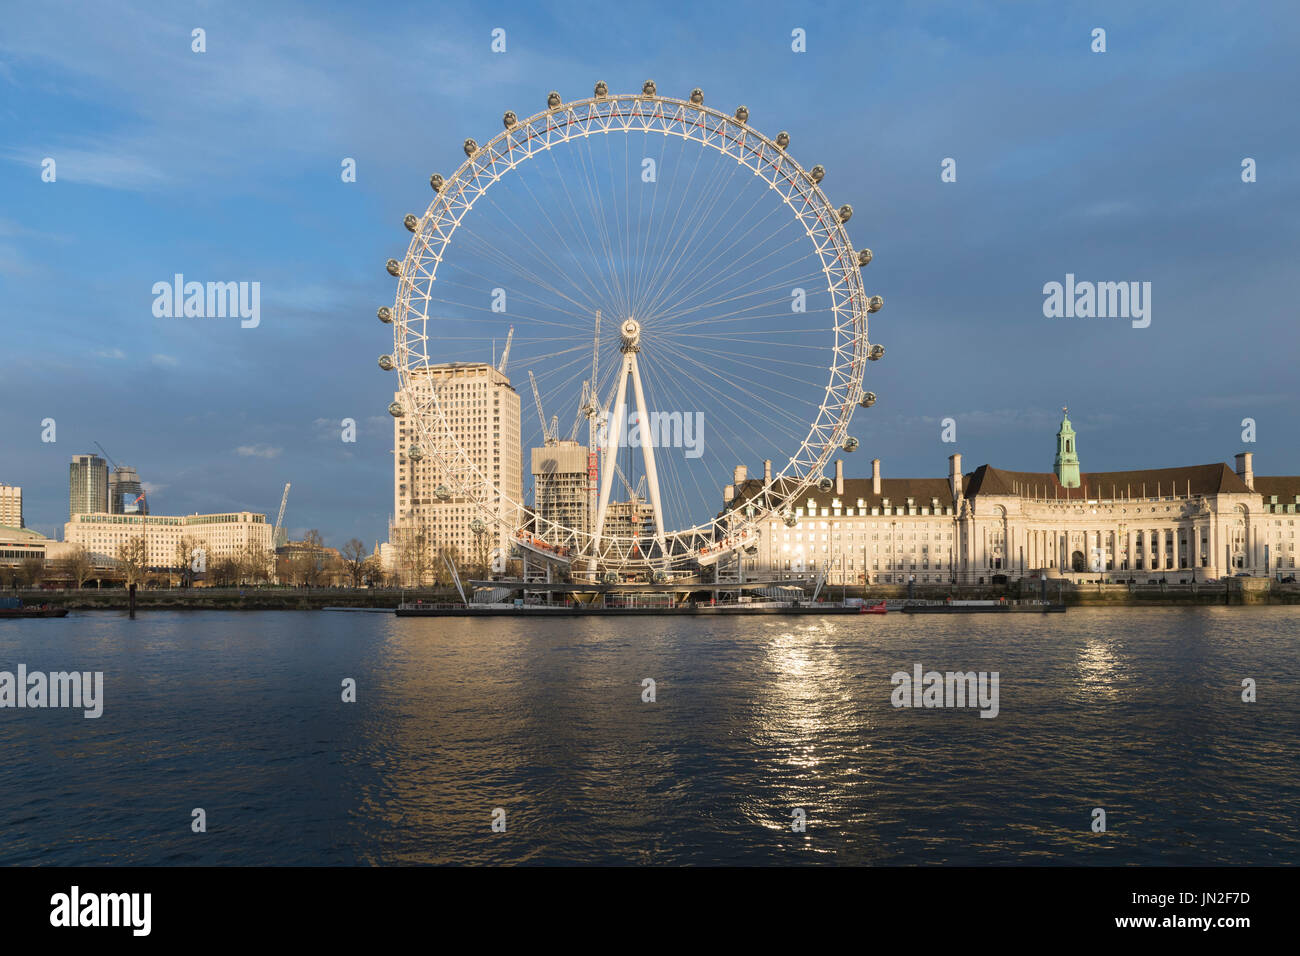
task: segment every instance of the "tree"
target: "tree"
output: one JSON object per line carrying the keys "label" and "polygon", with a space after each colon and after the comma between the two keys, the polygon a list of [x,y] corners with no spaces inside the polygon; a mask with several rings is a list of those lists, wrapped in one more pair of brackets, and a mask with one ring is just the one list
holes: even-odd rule
{"label": "tree", "polygon": [[183,588],[192,586],[196,572],[196,557],[204,551],[198,540],[189,535],[185,535],[177,542],[174,557],[175,567],[179,574]]}
{"label": "tree", "polygon": [[239,555],[237,561],[238,568],[237,575],[238,579],[253,584],[258,584],[267,581],[273,575],[274,552],[263,548],[255,542],[249,541]]}
{"label": "tree", "polygon": [[44,575],[45,568],[43,560],[39,558],[26,558],[19,564],[17,576],[19,584],[24,587],[37,587]]}
{"label": "tree", "polygon": [[77,544],[55,563],[60,572],[75,582],[79,590],[92,575],[94,571],[93,563],[89,550],[83,545]]}
{"label": "tree", "polygon": [[420,587],[424,585],[432,564],[428,534],[424,528],[419,526],[409,526],[393,530],[398,540],[398,565],[401,578],[406,586]]}
{"label": "tree", "polygon": [[294,576],[297,581],[310,587],[317,586],[323,578],[326,566],[323,537],[317,530],[313,529],[308,531],[294,560],[293,567]]}
{"label": "tree", "polygon": [[209,576],[218,586],[227,587],[237,584],[241,576],[241,567],[237,560],[229,556],[223,556],[214,561],[209,568]]}
{"label": "tree", "polygon": [[456,568],[456,572],[462,576],[462,582],[464,577],[461,565],[461,556],[458,548],[453,545],[448,545],[439,550],[437,560],[435,564],[435,585],[443,583],[443,576],[445,572],[445,581],[449,586],[454,584],[451,567]]}
{"label": "tree", "polygon": [[116,552],[116,560],[119,568],[123,574],[125,583],[128,587],[134,584],[139,584],[143,579],[146,566],[146,552],[143,538],[133,536],[118,545]]}
{"label": "tree", "polygon": [[344,570],[350,581],[353,588],[359,587],[365,572],[366,563],[369,556],[366,551],[365,545],[360,539],[352,538],[341,548],[341,558]]}

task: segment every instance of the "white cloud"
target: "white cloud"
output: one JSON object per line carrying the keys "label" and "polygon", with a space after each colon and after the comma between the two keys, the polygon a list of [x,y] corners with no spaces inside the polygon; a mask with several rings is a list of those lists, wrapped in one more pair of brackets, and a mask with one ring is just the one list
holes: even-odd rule
{"label": "white cloud", "polygon": [[271,446],[266,444],[258,444],[254,445],[241,446],[236,449],[237,454],[242,457],[257,457],[271,459],[278,457],[282,450],[280,447]]}
{"label": "white cloud", "polygon": [[174,367],[178,365],[178,360],[174,357],[166,354],[156,353],[151,356],[151,360],[154,365],[161,367]]}

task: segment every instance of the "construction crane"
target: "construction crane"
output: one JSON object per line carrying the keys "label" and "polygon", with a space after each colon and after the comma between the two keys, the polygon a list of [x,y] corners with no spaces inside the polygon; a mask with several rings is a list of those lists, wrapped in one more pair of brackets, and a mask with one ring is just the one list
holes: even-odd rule
{"label": "construction crane", "polygon": [[528,373],[545,445],[550,446],[556,444],[558,440],[558,416],[553,417],[549,428],[545,419],[539,391],[534,374],[530,369]]}
{"label": "construction crane", "polygon": [[640,476],[638,483],[635,490],[619,465],[615,462],[615,469],[629,495],[629,500],[640,500],[644,498],[646,479],[644,475]]}
{"label": "construction crane", "polygon": [[507,339],[497,367],[498,372],[505,374],[513,336],[513,325],[509,329]]}
{"label": "construction crane", "polygon": [[[95,446],[100,450],[104,457],[112,467],[113,471],[117,472],[121,470],[117,463],[113,460],[101,443],[94,441]],[[134,504],[139,506],[142,500],[147,500],[146,495],[142,490],[140,495],[135,498]],[[147,511],[147,505],[139,509],[142,514]],[[110,511],[113,505],[110,502]]]}
{"label": "construction crane", "polygon": [[278,538],[281,529],[287,503],[287,498],[291,487],[291,483],[286,483],[283,492],[278,514],[274,528],[272,542],[272,549],[278,547]]}
{"label": "construction crane", "polygon": [[94,441],[95,446],[100,450],[113,468],[114,470],[118,470],[118,465],[111,457],[104,448],[98,441]]}

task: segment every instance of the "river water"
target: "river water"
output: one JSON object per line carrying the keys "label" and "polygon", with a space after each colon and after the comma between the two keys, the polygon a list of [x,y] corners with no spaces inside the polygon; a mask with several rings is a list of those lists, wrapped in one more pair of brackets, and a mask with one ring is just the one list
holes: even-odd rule
{"label": "river water", "polygon": [[[838,863],[851,864],[1294,864],[1300,861],[1300,607],[1071,609],[1067,614],[522,620],[398,619],[389,614],[324,612],[143,612],[133,621],[116,612],[76,612],[62,620],[0,621],[0,671],[103,671],[103,716],[93,720],[74,709],[0,708],[0,864],[39,864]],[[978,709],[894,707],[891,674],[923,670],[998,672],[998,716],[981,719]],[[192,832],[193,809],[206,811],[206,833]],[[1106,811],[1106,832],[1092,832],[1095,807]],[[1256,702],[1241,701],[1245,678],[1256,681]],[[342,701],[344,679],[356,681],[356,702]],[[642,700],[647,677],[655,682],[653,703]],[[797,809],[807,818],[805,832],[793,831]],[[491,827],[499,807],[506,831]]]}

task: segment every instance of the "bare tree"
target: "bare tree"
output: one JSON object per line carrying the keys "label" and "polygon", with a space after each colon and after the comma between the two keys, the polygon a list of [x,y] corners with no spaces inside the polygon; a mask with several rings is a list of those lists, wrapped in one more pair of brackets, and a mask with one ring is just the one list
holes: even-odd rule
{"label": "bare tree", "polygon": [[[174,554],[174,565],[180,577],[183,587],[191,587],[197,570],[205,570],[206,554],[197,539],[189,535],[185,535],[177,542]],[[204,554],[202,560],[196,561],[200,554]],[[201,565],[196,569],[196,564]]]}
{"label": "bare tree", "polygon": [[260,546],[253,541],[249,541],[236,560],[238,569],[237,576],[240,581],[245,581],[251,584],[258,584],[268,581],[273,574],[274,552]]}
{"label": "bare tree", "polygon": [[323,538],[318,530],[312,529],[307,532],[301,547],[293,562],[294,575],[297,581],[310,587],[318,586],[325,576],[326,564]]}
{"label": "bare tree", "polygon": [[431,569],[432,561],[429,538],[425,528],[418,526],[401,528],[397,534],[399,541],[399,567],[406,586],[422,587]]}
{"label": "bare tree", "polygon": [[93,562],[89,550],[83,545],[77,544],[55,563],[60,573],[65,575],[75,583],[78,589],[82,588],[85,582],[91,577],[94,572]]}
{"label": "bare tree", "polygon": [[456,572],[464,579],[464,570],[461,566],[461,556],[458,548],[452,544],[439,549],[437,560],[435,564],[435,585],[443,583],[450,584],[454,583],[449,565],[456,568]]}
{"label": "bare tree", "polygon": [[39,558],[26,558],[19,564],[17,573],[18,583],[24,587],[33,587],[38,586],[45,573],[44,561]]}
{"label": "bare tree", "polygon": [[116,558],[118,566],[123,574],[126,585],[139,584],[143,579],[146,566],[146,554],[145,543],[142,538],[133,536],[120,543],[116,551]]}
{"label": "bare tree", "polygon": [[365,543],[355,537],[344,544],[341,550],[341,557],[344,571],[349,578],[353,588],[359,587],[365,574],[366,563],[369,556],[366,551]]}
{"label": "bare tree", "polygon": [[208,572],[211,580],[219,586],[226,587],[237,584],[241,576],[241,565],[235,558],[228,556],[223,556],[214,561],[209,567]]}

